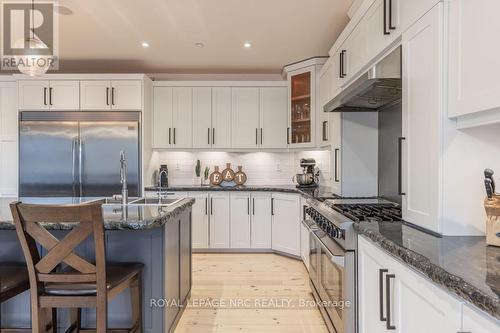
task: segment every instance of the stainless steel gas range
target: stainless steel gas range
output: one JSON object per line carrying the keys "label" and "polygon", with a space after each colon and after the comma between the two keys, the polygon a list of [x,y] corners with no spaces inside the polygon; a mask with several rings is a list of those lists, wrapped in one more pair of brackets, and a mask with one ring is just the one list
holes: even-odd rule
{"label": "stainless steel gas range", "polygon": [[308,201],[308,206],[304,207],[305,211],[303,224],[309,230],[309,272],[311,288],[316,301],[330,332],[339,333],[354,333],[358,332],[357,323],[357,235],[351,226],[360,221],[393,221],[400,220],[401,215],[399,206],[390,202],[378,199],[362,200],[337,199],[333,200],[326,200],[322,203],[312,200]]}

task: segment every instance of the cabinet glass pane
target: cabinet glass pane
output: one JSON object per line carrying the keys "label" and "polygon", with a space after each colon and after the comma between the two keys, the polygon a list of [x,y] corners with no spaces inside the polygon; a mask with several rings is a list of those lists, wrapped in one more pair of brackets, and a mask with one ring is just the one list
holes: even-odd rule
{"label": "cabinet glass pane", "polygon": [[307,72],[293,76],[292,75],[291,82],[291,140],[292,144],[299,143],[307,143],[311,142],[311,72]]}

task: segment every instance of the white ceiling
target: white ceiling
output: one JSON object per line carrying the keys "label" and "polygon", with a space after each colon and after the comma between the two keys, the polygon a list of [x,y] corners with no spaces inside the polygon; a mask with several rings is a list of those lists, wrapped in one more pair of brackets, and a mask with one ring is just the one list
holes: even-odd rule
{"label": "white ceiling", "polygon": [[[72,11],[71,15],[60,15],[60,45],[61,71],[66,72],[134,72],[157,73],[279,73],[284,65],[311,57],[327,55],[329,49],[348,21],[347,12],[353,0],[60,0],[61,12]],[[251,40],[253,47],[245,50],[242,43]],[[146,40],[151,46],[143,49],[140,44]],[[201,41],[205,46],[201,48],[194,46]]]}

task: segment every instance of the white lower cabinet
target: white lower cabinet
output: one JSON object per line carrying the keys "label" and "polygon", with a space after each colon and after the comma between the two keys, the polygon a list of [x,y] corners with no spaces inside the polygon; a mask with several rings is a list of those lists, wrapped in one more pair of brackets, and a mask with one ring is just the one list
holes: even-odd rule
{"label": "white lower cabinet", "polygon": [[209,194],[206,192],[198,192],[194,193],[190,193],[190,197],[195,199],[195,202],[192,208],[192,247],[196,249],[199,248],[209,248],[209,213],[208,206]]}
{"label": "white lower cabinet", "polygon": [[272,245],[272,230],[271,223],[272,225],[271,206],[271,193],[260,193],[256,192],[251,194],[251,249],[270,249]]}
{"label": "white lower cabinet", "polygon": [[497,320],[481,314],[462,302],[459,298],[449,293],[403,263],[398,261],[371,242],[360,235],[358,245],[358,276],[359,298],[359,332],[366,333],[391,332],[411,333],[432,332],[454,333],[459,332],[482,333],[500,331],[500,324]]}
{"label": "white lower cabinet", "polygon": [[250,248],[251,244],[251,229],[250,224],[251,220],[250,209],[250,202],[251,198],[249,193],[233,193],[230,194],[231,228],[231,235],[230,248]]}
{"label": "white lower cabinet", "polygon": [[272,249],[278,251],[298,256],[300,256],[300,203],[300,199],[299,195],[291,194],[283,194],[273,193],[271,205],[272,221]]}
{"label": "white lower cabinet", "polygon": [[[300,232],[301,240],[300,244],[301,252],[301,257],[307,269],[308,271],[309,269],[309,253],[310,249],[309,238],[309,230],[301,223],[300,224]],[[301,198],[300,199],[301,221],[305,218],[304,214],[304,210],[303,208],[305,204],[305,199]]]}
{"label": "white lower cabinet", "polygon": [[230,201],[228,192],[211,192],[209,195],[209,202],[208,202],[210,214],[209,232],[210,242],[210,248],[230,248]]}
{"label": "white lower cabinet", "polygon": [[462,319],[462,332],[479,333],[485,333],[500,332],[500,321],[493,318],[488,315],[482,314],[471,306],[464,304],[462,311],[463,316]]}

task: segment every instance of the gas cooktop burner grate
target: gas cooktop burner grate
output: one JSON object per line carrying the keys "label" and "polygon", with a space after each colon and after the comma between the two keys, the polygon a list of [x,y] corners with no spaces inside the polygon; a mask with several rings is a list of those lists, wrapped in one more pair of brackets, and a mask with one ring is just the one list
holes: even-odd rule
{"label": "gas cooktop burner grate", "polygon": [[401,209],[399,206],[392,204],[335,204],[333,207],[335,210],[356,222],[366,221],[373,222],[393,222],[402,220],[402,216]]}

